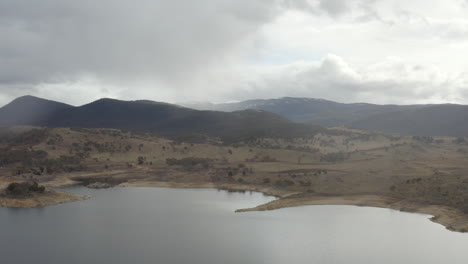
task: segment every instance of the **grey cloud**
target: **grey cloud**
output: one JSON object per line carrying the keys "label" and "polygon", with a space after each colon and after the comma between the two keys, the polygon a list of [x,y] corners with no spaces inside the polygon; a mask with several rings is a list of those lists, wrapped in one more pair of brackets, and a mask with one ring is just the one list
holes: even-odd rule
{"label": "grey cloud", "polygon": [[321,14],[325,14],[333,18],[337,18],[351,13],[356,12],[358,17],[362,20],[364,20],[364,17],[368,19],[380,19],[374,7],[375,3],[379,0],[283,0],[282,3],[284,7],[303,11],[311,13],[315,15]]}
{"label": "grey cloud", "polygon": [[333,16],[337,16],[341,15],[349,10],[349,5],[348,7],[349,1],[337,0],[320,0],[319,2],[319,6],[328,13]]}
{"label": "grey cloud", "polygon": [[0,45],[0,83],[24,83],[57,82],[78,78],[85,73],[120,81],[124,79],[157,78],[169,81],[186,78],[215,62],[220,62],[228,58],[231,52],[244,52],[235,48],[237,44],[252,34],[263,24],[271,20],[277,9],[266,0],[256,1],[201,0],[197,1],[164,0],[154,1],[146,0],[138,1],[112,0],[93,1],[89,0],[77,1],[49,0],[38,1],[28,0],[0,0],[0,34],[2,38]]}
{"label": "grey cloud", "polygon": [[406,32],[405,39],[413,38],[416,39],[434,39],[449,40],[462,41],[468,39],[468,21],[465,19],[455,19],[450,17],[442,19],[438,18],[438,19],[433,18],[408,11],[398,11],[399,15],[397,19],[389,20],[389,24],[395,28],[399,28],[404,35]]}
{"label": "grey cloud", "polygon": [[[138,1],[118,0],[84,0],[80,1],[66,0],[0,0],[0,70],[0,83],[4,89],[16,89],[16,93],[9,90],[8,94],[27,93],[38,93],[37,86],[43,84],[77,83],[84,78],[96,78],[101,82],[123,86],[134,86],[145,81],[154,87],[155,93],[159,89],[181,89],[190,85],[192,80],[208,74],[213,69],[224,67],[246,57],[256,50],[261,40],[258,30],[288,9],[299,9],[315,14],[326,12],[333,16],[345,12],[347,8],[346,1],[340,0],[315,1],[301,0],[204,0],[194,1],[172,0],[142,0]],[[14,88],[19,86],[31,88],[18,89]],[[122,93],[127,94],[133,92],[129,90]]]}
{"label": "grey cloud", "polygon": [[[261,49],[274,43],[263,45],[261,31],[263,26],[273,21],[286,11],[292,9],[306,12],[324,24],[332,24],[337,21],[353,30],[352,22],[360,22],[381,19],[375,5],[384,1],[376,0],[202,0],[195,1],[171,0],[81,0],[0,0],[0,105],[13,97],[28,93],[78,104],[104,96],[128,99],[133,98],[164,99],[182,94],[220,100],[246,99],[256,97],[297,96],[323,97],[342,101],[358,99],[382,102],[401,99],[405,95],[430,100],[436,95],[440,97],[446,96],[437,90],[437,86],[423,79],[402,79],[398,76],[379,79],[368,79],[367,75],[354,69],[337,57],[330,57],[319,63],[285,66],[273,71],[262,70],[245,74],[250,76],[243,80],[230,70],[246,67],[253,54],[265,52]],[[392,33],[399,40],[428,39],[434,35],[457,40],[466,36],[467,24],[454,21],[432,21],[430,27],[423,23],[411,23],[396,19],[391,25]],[[311,53],[341,52],[324,45]],[[357,44],[343,41],[342,48]],[[452,98],[457,96],[455,91],[445,97]],[[455,87],[463,87],[458,84],[450,83]]]}

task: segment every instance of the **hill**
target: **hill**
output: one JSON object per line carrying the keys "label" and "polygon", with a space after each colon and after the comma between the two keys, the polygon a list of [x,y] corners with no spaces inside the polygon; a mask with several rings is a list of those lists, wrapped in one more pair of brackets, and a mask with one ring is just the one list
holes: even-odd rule
{"label": "hill", "polygon": [[75,108],[73,106],[58,102],[43,99],[32,96],[23,96],[14,100],[10,103],[0,108],[0,126],[29,125],[35,126],[36,125],[42,125],[54,115],[59,112]]}

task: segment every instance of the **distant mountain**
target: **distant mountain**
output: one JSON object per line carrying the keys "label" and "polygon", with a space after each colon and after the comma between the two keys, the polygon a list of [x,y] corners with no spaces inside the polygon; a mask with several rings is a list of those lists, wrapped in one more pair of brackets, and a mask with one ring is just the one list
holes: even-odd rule
{"label": "distant mountain", "polygon": [[377,105],[364,103],[345,104],[321,99],[284,97],[277,99],[267,99],[251,100],[234,103],[215,104],[203,103],[195,103],[181,104],[197,109],[202,110],[207,109],[221,111],[235,111],[249,109],[255,109],[267,111],[275,113],[285,117],[293,121],[297,122],[322,125],[323,126],[334,126],[347,125],[353,122],[378,114],[392,112],[402,110],[419,108],[424,106]]}
{"label": "distant mountain", "polygon": [[297,122],[320,125],[329,127],[338,126],[345,126],[354,128],[407,135],[446,136],[468,136],[468,106],[456,105],[381,105],[362,103],[354,103],[348,104],[318,99],[285,97],[285,98],[261,100],[251,100],[235,103],[218,104],[200,103],[191,103],[192,107],[200,109],[208,108],[212,110],[225,111],[236,111],[246,109],[258,109],[275,113]]}
{"label": "distant mountain", "polygon": [[32,96],[23,96],[14,100],[0,109],[0,126],[25,125],[39,125],[43,124],[58,112],[69,110],[74,108],[73,106],[49,100],[39,98]]}
{"label": "distant mountain", "polygon": [[464,105],[442,104],[444,105],[429,105],[421,108],[401,110],[400,111],[377,114],[364,119],[352,122],[349,126],[367,130],[382,131],[407,135],[434,136],[448,136],[461,137],[468,136],[468,106]]}
{"label": "distant mountain", "polygon": [[[209,111],[201,111],[164,103],[143,100],[139,101],[123,101],[111,99],[101,99],[86,105],[75,107],[38,98],[25,97],[17,99],[0,109],[0,122],[3,126],[22,125],[29,125],[59,127],[106,128],[113,128],[134,131],[149,131],[168,136],[185,136],[198,134],[219,137],[226,141],[235,141],[252,137],[269,136],[287,137],[312,135],[324,129],[317,126],[307,125],[294,123],[283,117],[272,113],[260,110],[246,110],[231,112]],[[18,116],[22,118],[14,119]]]}

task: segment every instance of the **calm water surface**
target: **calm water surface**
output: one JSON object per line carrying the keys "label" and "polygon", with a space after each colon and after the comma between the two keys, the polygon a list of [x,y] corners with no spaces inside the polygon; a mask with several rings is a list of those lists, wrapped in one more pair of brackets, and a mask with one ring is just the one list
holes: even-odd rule
{"label": "calm water surface", "polygon": [[96,190],[78,187],[67,189],[75,193],[95,196],[91,200],[37,209],[16,209],[0,208],[0,263],[10,264],[23,263],[71,264],[78,263],[114,264],[125,263],[223,264],[276,263],[360,263],[410,263],[414,264],[447,263],[468,263],[468,235],[447,231],[441,226],[428,221],[426,215],[404,213],[387,209],[367,208],[348,206],[314,206],[291,208],[268,212],[234,213],[234,209],[254,206],[274,199],[258,193],[231,193],[209,189],[119,188]]}

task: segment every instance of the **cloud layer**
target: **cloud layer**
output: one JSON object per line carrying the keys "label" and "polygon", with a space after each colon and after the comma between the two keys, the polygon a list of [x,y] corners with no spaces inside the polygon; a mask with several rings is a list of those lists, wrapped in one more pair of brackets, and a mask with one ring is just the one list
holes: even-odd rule
{"label": "cloud layer", "polygon": [[31,94],[75,104],[80,104],[102,97],[129,99],[143,98],[176,102],[194,100],[225,101],[282,96],[298,96],[317,97],[341,101],[363,101],[381,103],[468,102],[468,79],[464,70],[468,65],[468,3],[463,0],[415,0],[410,2],[401,0],[235,0],[201,0],[197,1],[163,0],[154,1],[102,0],[97,1],[45,0],[0,0],[0,105],[20,95]]}

